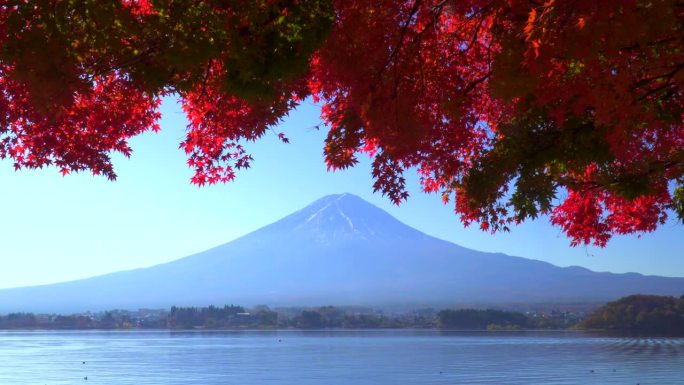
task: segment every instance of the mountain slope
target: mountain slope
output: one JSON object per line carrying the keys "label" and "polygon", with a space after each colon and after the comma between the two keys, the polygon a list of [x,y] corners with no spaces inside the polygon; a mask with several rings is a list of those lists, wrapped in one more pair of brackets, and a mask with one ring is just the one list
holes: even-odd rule
{"label": "mountain slope", "polygon": [[482,304],[549,302],[602,302],[633,293],[684,295],[684,278],[669,278],[628,274],[596,273],[580,267],[562,268],[543,262],[497,254],[477,252],[427,235],[400,222],[382,210],[353,195],[343,194],[325,197],[276,222],[221,246],[162,265],[52,285],[0,290],[0,311],[69,311],[120,308],[157,307],[234,303],[247,305],[263,303],[274,305],[412,305],[419,306],[475,303]]}

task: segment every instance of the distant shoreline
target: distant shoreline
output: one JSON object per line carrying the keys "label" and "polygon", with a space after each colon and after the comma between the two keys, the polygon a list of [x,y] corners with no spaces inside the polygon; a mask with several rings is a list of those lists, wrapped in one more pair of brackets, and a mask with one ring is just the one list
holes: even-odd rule
{"label": "distant shoreline", "polygon": [[565,333],[570,334],[583,334],[589,336],[595,335],[603,337],[626,338],[669,338],[684,339],[684,335],[678,334],[646,334],[622,332],[617,332],[613,330],[585,329],[530,329],[508,330],[468,329],[413,328],[364,328],[360,329],[342,328],[318,329],[286,328],[235,328],[213,329],[171,329],[132,328],[128,329],[0,329],[0,333],[58,333],[81,332],[114,333],[208,333],[259,332],[347,332],[351,333],[356,332],[423,332],[454,333],[465,334],[469,333],[505,335],[507,334],[519,336],[526,333],[543,334]]}
{"label": "distant shoreline", "polygon": [[451,332],[476,332],[499,333],[548,332],[568,332],[572,333],[583,332],[599,332],[595,330],[569,329],[528,329],[506,330],[476,329],[452,329],[430,328],[321,328],[236,328],[193,329],[144,328],[112,329],[92,328],[94,329],[54,329],[37,328],[33,329],[0,329],[0,332],[30,332],[35,331],[39,332],[44,331],[60,331],[64,332],[77,331],[112,332],[179,332],[183,333],[190,332],[196,333],[209,332],[257,331],[269,332],[270,331],[314,331],[327,332],[350,331],[370,332],[373,331],[428,331]]}
{"label": "distant shoreline", "polygon": [[545,329],[567,329],[576,326],[585,314],[554,311],[547,313],[526,313],[487,309],[483,310],[473,309],[422,309],[401,313],[386,313],[377,310],[354,307],[342,307],[326,306],[311,308],[278,308],[273,310],[265,306],[259,306],[249,309],[234,304],[221,307],[171,307],[169,311],[160,309],[155,310],[143,309],[136,311],[115,310],[97,313],[87,313],[67,315],[49,314],[15,313],[0,317],[0,330],[128,330],[133,329],[150,330],[312,330],[359,330],[406,329],[515,331]]}
{"label": "distant shoreline", "polygon": [[141,309],[137,311],[115,310],[96,313],[91,312],[71,315],[20,313],[0,314],[0,331],[115,331],[152,330],[168,332],[224,332],[245,331],[368,331],[427,330],[445,332],[528,332],[554,331],[591,333],[624,337],[684,337],[684,298],[647,295],[632,295],[607,304],[590,314],[553,310],[549,312],[519,312],[490,309],[421,309],[400,313],[387,313],[369,308],[324,306],[304,308],[280,308],[272,309],[264,305],[247,308],[235,305],[199,307],[181,307],[173,306],[169,309]]}

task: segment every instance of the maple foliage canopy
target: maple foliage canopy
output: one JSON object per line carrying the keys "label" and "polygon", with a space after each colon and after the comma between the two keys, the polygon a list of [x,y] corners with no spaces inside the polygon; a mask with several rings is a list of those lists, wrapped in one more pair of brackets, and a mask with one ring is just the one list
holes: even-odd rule
{"label": "maple foliage canopy", "polygon": [[114,151],[129,155],[128,139],[148,130],[158,130],[160,98],[176,94],[188,118],[187,136],[180,145],[187,154],[195,185],[229,181],[252,161],[244,145],[261,137],[307,97],[322,105],[322,118],[329,130],[323,153],[330,169],[352,167],[361,153],[372,157],[374,188],[398,203],[407,198],[403,172],[417,168],[424,191],[441,193],[466,224],[474,222],[487,231],[507,230],[510,225],[545,214],[571,238],[573,244],[605,245],[613,234],[649,232],[664,222],[670,209],[684,220],[684,4],[679,0],[450,0],[31,0],[0,0],[0,157],[12,159],[17,169],[54,165],[64,173],[85,170],[115,178],[109,155]]}

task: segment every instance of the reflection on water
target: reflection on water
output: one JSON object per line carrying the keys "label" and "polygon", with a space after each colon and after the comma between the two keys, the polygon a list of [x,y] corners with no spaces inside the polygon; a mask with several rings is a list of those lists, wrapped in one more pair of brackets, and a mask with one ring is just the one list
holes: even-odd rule
{"label": "reflection on water", "polygon": [[0,332],[0,384],[31,385],[35,384],[54,385],[79,384],[86,384],[155,385],[195,384],[199,385],[324,384],[338,385],[357,384],[615,384],[684,384],[684,338],[631,338],[594,335],[577,332],[466,332],[403,331],[319,331],[157,332]]}

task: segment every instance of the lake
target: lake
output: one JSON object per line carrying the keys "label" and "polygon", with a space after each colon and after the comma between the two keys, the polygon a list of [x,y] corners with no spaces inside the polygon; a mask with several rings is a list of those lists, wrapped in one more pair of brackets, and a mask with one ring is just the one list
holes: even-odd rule
{"label": "lake", "polygon": [[0,332],[0,384],[15,385],[99,384],[116,385],[188,385],[246,385],[267,384],[300,385],[312,384],[331,385],[370,384],[376,385],[449,384],[684,384],[684,338],[624,338],[593,335],[580,332],[459,332],[399,330],[389,331],[285,331],[178,332],[150,331]]}

